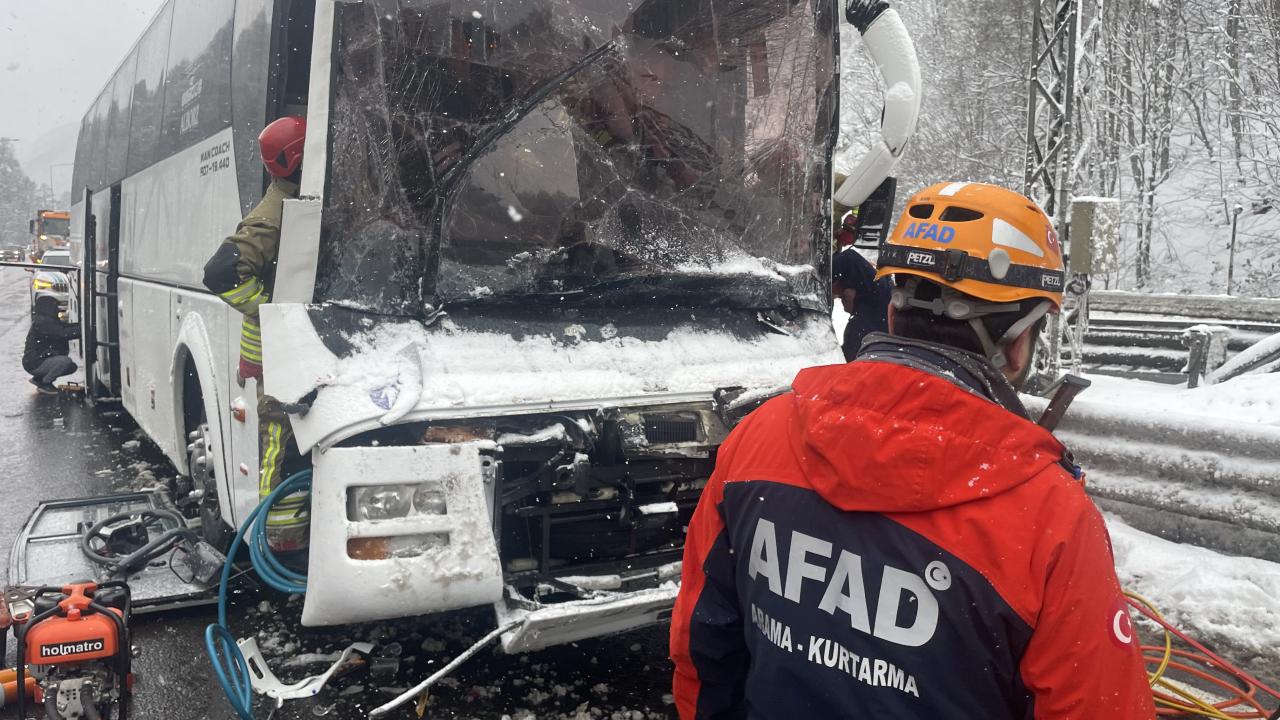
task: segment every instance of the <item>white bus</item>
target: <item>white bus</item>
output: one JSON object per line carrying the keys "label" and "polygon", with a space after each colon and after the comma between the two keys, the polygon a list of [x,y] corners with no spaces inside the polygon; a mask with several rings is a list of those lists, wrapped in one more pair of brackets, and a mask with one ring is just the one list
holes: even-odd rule
{"label": "white bus", "polygon": [[[94,398],[117,398],[184,476],[175,492],[209,540],[221,544],[258,501],[254,387],[235,380],[240,317],[201,286],[202,266],[266,186],[254,139],[267,121],[295,112],[309,119],[301,198],[287,202],[272,302],[262,310],[266,391],[301,410],[291,418],[302,460],[314,470],[305,625],[327,625],[493,604],[499,622],[525,621],[501,638],[511,652],[660,622],[671,610],[685,528],[722,441],[736,420],[807,366],[841,361],[831,324],[825,266],[830,245],[831,154],[837,135],[839,11],[832,0],[168,0],[85,116],[76,155],[73,230],[85,247],[87,368]],[[885,24],[882,65],[919,78],[894,16],[872,28]]]}

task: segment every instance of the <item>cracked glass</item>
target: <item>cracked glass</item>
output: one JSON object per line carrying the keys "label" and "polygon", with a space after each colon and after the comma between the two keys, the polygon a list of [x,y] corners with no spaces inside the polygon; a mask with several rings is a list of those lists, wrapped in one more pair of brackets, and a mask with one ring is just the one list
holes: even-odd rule
{"label": "cracked glass", "polygon": [[834,130],[832,9],[822,0],[499,0],[487,2],[367,0],[338,5],[330,156],[317,299],[382,313],[417,314],[425,307],[472,299],[573,292],[621,279],[761,275],[781,265],[815,265],[829,221],[823,210]]}

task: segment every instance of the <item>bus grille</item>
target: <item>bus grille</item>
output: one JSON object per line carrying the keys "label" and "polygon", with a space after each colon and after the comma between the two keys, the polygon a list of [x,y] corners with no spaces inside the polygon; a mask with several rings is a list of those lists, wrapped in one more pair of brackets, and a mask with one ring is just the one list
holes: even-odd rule
{"label": "bus grille", "polygon": [[699,441],[700,427],[699,419],[695,416],[658,415],[644,417],[644,431],[646,439],[652,444],[664,444],[690,442]]}

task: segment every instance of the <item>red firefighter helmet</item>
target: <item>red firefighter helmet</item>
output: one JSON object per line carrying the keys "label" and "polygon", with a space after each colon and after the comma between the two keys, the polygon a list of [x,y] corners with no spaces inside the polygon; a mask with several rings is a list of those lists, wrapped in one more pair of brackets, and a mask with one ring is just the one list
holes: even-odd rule
{"label": "red firefighter helmet", "polygon": [[268,173],[275,177],[287,177],[293,174],[301,164],[306,130],[306,119],[300,116],[286,116],[273,121],[265,127],[258,137],[262,158]]}

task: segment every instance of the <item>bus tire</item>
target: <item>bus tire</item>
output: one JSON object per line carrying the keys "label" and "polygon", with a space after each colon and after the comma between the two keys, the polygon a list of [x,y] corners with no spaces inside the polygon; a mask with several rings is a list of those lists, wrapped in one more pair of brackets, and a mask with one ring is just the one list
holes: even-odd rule
{"label": "bus tire", "polygon": [[187,457],[191,485],[198,500],[198,512],[201,523],[201,535],[206,542],[224,553],[228,548],[233,535],[233,530],[222,521],[218,484],[209,436],[209,426],[203,420],[188,436]]}

